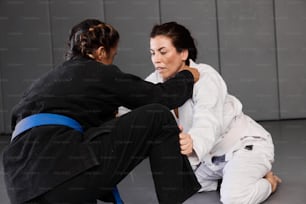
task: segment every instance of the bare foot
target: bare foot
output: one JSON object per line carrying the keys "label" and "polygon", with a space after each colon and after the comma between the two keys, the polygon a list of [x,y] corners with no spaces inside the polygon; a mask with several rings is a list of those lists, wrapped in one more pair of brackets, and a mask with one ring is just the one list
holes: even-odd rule
{"label": "bare foot", "polygon": [[263,177],[268,180],[272,187],[272,193],[276,191],[278,184],[282,182],[282,181],[278,176],[274,175],[272,171],[270,171]]}

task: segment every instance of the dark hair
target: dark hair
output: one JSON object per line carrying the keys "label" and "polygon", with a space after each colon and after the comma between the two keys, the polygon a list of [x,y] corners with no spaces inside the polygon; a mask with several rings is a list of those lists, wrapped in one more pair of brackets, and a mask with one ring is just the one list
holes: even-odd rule
{"label": "dark hair", "polygon": [[106,52],[109,53],[110,49],[116,46],[119,40],[119,33],[115,28],[110,25],[100,21],[96,19],[87,19],[72,27],[70,33],[68,43],[68,49],[65,55],[66,59],[70,59],[76,56],[82,56],[86,57],[101,46],[103,46]]}
{"label": "dark hair", "polygon": [[191,59],[196,62],[197,54],[197,48],[196,48],[194,40],[189,30],[185,27],[175,22],[168,22],[159,25],[155,25],[152,29],[150,36],[152,38],[153,38],[159,35],[163,35],[168,37],[171,39],[174,46],[178,52],[182,52],[185,49],[187,49],[189,54],[185,64],[189,65],[189,59]]}

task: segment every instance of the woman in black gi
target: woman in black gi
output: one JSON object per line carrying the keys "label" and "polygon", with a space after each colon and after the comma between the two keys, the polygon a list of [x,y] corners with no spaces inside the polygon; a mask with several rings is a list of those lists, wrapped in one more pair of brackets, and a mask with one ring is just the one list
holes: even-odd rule
{"label": "woman in black gi", "polygon": [[[179,130],[173,117],[168,108],[172,109],[183,104],[192,94],[193,84],[198,75],[192,68],[187,67],[173,78],[162,84],[153,84],[144,81],[139,77],[121,72],[112,62],[116,53],[119,36],[118,32],[110,25],[94,19],[90,19],[82,22],[73,27],[69,39],[69,44],[68,60],[58,67],[51,70],[31,85],[17,105],[13,108],[12,123],[13,137],[11,143],[4,152],[3,158],[7,190],[12,203],[96,203],[96,199],[105,200],[110,191],[138,164],[145,158],[149,157],[158,199],[160,203],[181,203],[198,190],[199,186],[186,157],[180,154],[178,138]],[[134,110],[119,118],[114,117],[119,106],[124,106]]]}

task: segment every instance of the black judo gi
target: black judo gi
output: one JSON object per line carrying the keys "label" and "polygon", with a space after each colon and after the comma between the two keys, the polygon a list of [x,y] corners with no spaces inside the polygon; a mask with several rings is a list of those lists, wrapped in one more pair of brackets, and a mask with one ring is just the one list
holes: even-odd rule
{"label": "black judo gi", "polygon": [[21,203],[36,197],[52,189],[70,179],[100,164],[101,159],[87,142],[102,134],[111,132],[116,122],[115,115],[119,106],[124,106],[133,109],[148,104],[155,103],[162,104],[171,109],[180,105],[192,95],[193,83],[193,78],[190,72],[182,71],[173,78],[162,84],[155,85],[144,81],[138,77],[124,73],[117,67],[113,65],[104,65],[93,60],[81,57],[75,57],[50,71],[33,83],[25,93],[20,101],[14,108],[12,114],[12,131],[20,120],[30,115],[38,113],[52,113],[64,115],[72,118],[79,122],[85,130],[83,134],[68,127],[55,125],[35,127],[14,139],[4,152],[3,159],[7,189],[12,203]]}

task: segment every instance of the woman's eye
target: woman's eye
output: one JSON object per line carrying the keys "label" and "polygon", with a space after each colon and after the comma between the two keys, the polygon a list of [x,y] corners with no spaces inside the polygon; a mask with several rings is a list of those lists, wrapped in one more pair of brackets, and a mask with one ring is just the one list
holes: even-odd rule
{"label": "woman's eye", "polygon": [[168,52],[164,51],[159,52],[162,54],[160,55],[164,55]]}

